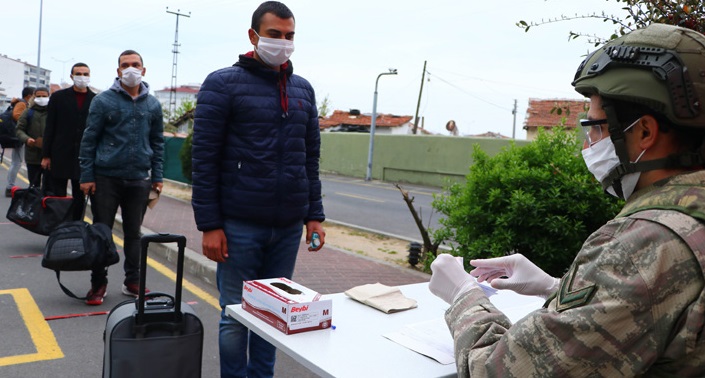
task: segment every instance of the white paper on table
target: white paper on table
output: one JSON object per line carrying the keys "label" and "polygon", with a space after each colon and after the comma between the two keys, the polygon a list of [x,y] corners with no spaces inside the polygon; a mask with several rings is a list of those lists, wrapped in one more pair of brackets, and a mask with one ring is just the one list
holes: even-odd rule
{"label": "white paper on table", "polygon": [[443,318],[440,317],[434,320],[427,321],[407,325],[396,331],[385,334],[383,336],[418,353],[422,354],[431,358],[444,365],[455,363],[453,340],[449,330]]}
{"label": "white paper on table", "polygon": [[[444,365],[454,363],[454,347],[452,337],[443,317],[434,320],[407,325],[397,331],[385,334],[383,336],[418,353],[425,355]],[[513,324],[531,312],[542,307],[545,301],[540,297],[522,295],[510,290],[498,290],[493,288],[485,283],[478,283],[488,297],[491,303],[506,315]]]}

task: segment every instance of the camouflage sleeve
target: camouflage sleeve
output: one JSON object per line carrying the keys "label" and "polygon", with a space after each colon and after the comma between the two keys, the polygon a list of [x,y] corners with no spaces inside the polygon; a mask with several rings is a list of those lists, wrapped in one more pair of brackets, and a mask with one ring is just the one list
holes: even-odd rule
{"label": "camouflage sleeve", "polygon": [[[685,243],[663,226],[650,222],[622,218],[608,223],[587,240],[568,272],[562,279],[557,295],[545,308],[535,311],[513,325],[489,301],[479,290],[471,290],[454,303],[445,316],[454,339],[457,368],[460,376],[529,377],[534,376],[635,376],[662,365],[660,357],[672,352],[683,357],[684,346],[673,345],[673,335],[678,333],[685,310],[703,290],[703,279],[699,265]],[[672,363],[675,358],[664,358]]]}

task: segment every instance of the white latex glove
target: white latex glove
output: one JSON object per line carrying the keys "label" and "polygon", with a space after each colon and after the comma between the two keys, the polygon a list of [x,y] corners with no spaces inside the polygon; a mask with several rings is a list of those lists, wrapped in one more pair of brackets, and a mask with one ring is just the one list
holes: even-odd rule
{"label": "white latex glove", "polygon": [[488,281],[493,288],[500,289],[508,289],[524,295],[537,295],[546,298],[557,290],[560,280],[549,275],[542,270],[521,254],[512,254],[512,255],[496,258],[471,260],[470,264],[476,267],[469,273],[473,276],[477,278],[478,282]]}
{"label": "white latex glove", "polygon": [[432,275],[429,286],[431,292],[451,305],[460,295],[477,285],[476,281],[465,271],[462,262],[449,254],[440,254],[431,265]]}

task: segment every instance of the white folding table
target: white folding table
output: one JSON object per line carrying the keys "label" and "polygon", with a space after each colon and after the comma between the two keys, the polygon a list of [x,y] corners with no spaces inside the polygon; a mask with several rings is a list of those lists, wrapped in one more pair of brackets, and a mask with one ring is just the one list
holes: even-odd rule
{"label": "white folding table", "polygon": [[443,365],[430,358],[415,352],[382,336],[384,334],[398,330],[406,325],[442,318],[449,305],[432,294],[428,288],[428,283],[398,286],[404,295],[417,301],[418,308],[390,314],[385,313],[355,301],[340,293],[322,296],[326,299],[332,299],[332,324],[336,327],[290,335],[286,335],[241,308],[240,304],[226,306],[226,313],[315,373],[323,377],[451,377],[457,376],[455,364]]}

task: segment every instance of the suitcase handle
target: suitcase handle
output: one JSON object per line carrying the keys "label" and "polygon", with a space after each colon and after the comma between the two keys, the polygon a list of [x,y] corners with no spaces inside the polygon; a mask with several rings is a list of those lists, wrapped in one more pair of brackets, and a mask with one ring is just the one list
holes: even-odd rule
{"label": "suitcase handle", "polygon": [[[141,242],[140,277],[139,294],[137,300],[137,313],[135,317],[135,321],[136,325],[140,325],[144,323],[145,304],[145,290],[147,263],[148,247],[150,242],[165,243],[171,243],[176,242],[178,246],[177,271],[174,301],[174,313],[176,318],[174,321],[181,321],[181,303],[183,274],[184,258],[186,243],[186,237],[182,235],[178,235],[165,233],[158,234],[150,234],[142,236]],[[155,293],[161,295],[161,293]]]}

